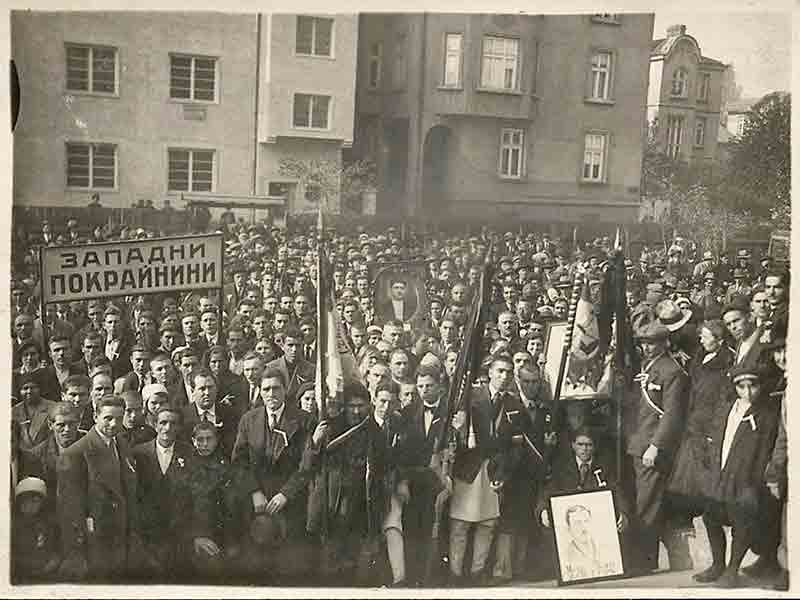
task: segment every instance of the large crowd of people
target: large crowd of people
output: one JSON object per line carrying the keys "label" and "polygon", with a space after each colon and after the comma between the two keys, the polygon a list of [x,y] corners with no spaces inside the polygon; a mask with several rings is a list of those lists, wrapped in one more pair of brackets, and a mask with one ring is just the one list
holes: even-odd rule
{"label": "large crowd of people", "polygon": [[[643,574],[658,569],[661,542],[671,570],[695,570],[694,581],[737,588],[745,577],[766,586],[788,587],[785,559],[787,469],[785,404],[789,269],[762,256],[757,270],[748,250],[718,257],[682,240],[626,258],[626,318],[637,369],[620,397],[625,418],[616,445],[585,421],[561,418],[566,402],[554,397],[546,346],[549,324],[567,320],[576,273],[586,278],[595,312],[617,251],[608,237],[584,243],[523,231],[452,235],[423,234],[392,228],[377,233],[311,230],[288,233],[282,228],[225,222],[226,282],[222,292],[145,295],[40,306],[37,253],[41,246],[157,237],[156,231],[95,229],[85,239],[76,218],[61,232],[46,223],[40,235],[15,240],[11,293],[13,353],[12,404],[12,573],[16,582],[70,581],[251,582],[266,585],[345,585],[438,586],[497,585],[557,577],[549,497],[559,494],[612,487],[626,575]],[[358,375],[321,403],[315,382],[318,373],[317,256],[321,251],[331,266],[323,284],[331,292]],[[470,334],[472,307],[486,276],[490,277],[479,336],[480,365],[465,393],[470,402],[450,407],[453,384]],[[388,297],[375,300],[375,275],[383,264],[424,258],[424,303],[406,293],[412,282],[398,276],[389,281]],[[688,542],[699,516],[708,532],[712,564],[703,570],[693,564]],[[748,550],[759,558],[740,570]],[[616,368],[612,342],[605,365]]]}

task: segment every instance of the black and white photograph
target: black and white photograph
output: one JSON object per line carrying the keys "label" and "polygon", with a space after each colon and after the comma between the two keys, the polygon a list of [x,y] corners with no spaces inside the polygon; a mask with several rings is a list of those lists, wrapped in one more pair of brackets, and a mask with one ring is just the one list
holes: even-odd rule
{"label": "black and white photograph", "polygon": [[791,241],[791,68],[793,5],[713,2],[704,7],[665,3],[599,12],[557,4],[403,7],[275,5],[16,6],[8,11],[10,108],[8,193],[1,280],[8,282],[7,328],[9,531],[3,550],[11,595],[190,594],[283,595],[538,595],[638,590],[695,596],[797,592],[790,555],[787,400]]}
{"label": "black and white photograph", "polygon": [[559,565],[560,582],[564,584],[594,579],[595,580],[624,576],[623,558],[617,528],[617,519],[611,489],[601,490],[550,497],[550,514]]}

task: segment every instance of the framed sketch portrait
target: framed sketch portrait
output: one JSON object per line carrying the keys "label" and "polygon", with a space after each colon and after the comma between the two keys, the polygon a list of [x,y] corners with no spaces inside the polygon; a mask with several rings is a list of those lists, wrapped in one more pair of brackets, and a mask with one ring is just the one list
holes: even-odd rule
{"label": "framed sketch portrait", "polygon": [[396,264],[382,268],[376,274],[374,282],[374,293],[373,302],[375,319],[374,323],[381,326],[388,321],[395,319],[402,321],[406,331],[418,330],[424,326],[429,316],[429,305],[425,282],[427,262],[410,262]]}
{"label": "framed sketch portrait", "polygon": [[[611,397],[613,378],[609,354],[600,352],[596,346],[587,345],[577,328],[573,333],[572,342],[567,350],[567,360],[558,400],[587,400]],[[544,371],[550,387],[551,397],[555,398],[559,369],[568,327],[568,321],[554,321],[547,324],[545,335],[545,360]]]}
{"label": "framed sketch portrait", "polygon": [[613,489],[600,489],[552,496],[550,500],[549,512],[555,542],[559,585],[564,585],[625,577],[625,572],[619,535],[617,528]]}

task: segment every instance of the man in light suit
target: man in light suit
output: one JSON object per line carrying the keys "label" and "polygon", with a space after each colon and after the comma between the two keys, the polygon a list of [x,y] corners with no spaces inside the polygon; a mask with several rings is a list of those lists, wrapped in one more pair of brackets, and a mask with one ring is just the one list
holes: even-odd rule
{"label": "man in light suit", "polygon": [[136,466],[130,450],[124,442],[117,442],[116,437],[122,427],[124,412],[124,403],[119,397],[105,396],[98,403],[95,418],[95,424],[85,436],[64,450],[57,464],[58,483],[59,515],[64,561],[60,568],[60,575],[81,581],[88,577],[93,579],[110,580],[137,572],[142,555],[138,515]]}
{"label": "man in light suit", "polygon": [[301,358],[302,335],[296,328],[288,328],[284,335],[284,341],[282,346],[283,356],[270,362],[265,365],[265,370],[277,369],[283,373],[286,383],[286,399],[289,404],[296,405],[297,397],[297,392],[304,383],[315,380],[315,368],[313,364]]}

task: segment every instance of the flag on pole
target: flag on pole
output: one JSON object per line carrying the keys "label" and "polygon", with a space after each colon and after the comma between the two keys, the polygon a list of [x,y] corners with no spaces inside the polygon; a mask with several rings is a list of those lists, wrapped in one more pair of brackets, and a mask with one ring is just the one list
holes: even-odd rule
{"label": "flag on pole", "polygon": [[570,352],[573,357],[581,361],[588,361],[594,358],[599,350],[600,341],[598,321],[595,313],[593,304],[590,299],[589,288],[589,278],[585,278],[580,296],[577,303],[575,314],[574,332]]}
{"label": "flag on pole", "polygon": [[620,231],[620,227],[616,227],[616,235],[613,249],[616,251],[616,250],[620,250],[622,249],[622,245]]}
{"label": "flag on pole", "polygon": [[[332,271],[327,257],[320,243],[317,260],[317,313],[318,317],[317,358],[315,388],[315,394],[320,412],[320,418],[324,418],[325,399],[334,397],[343,390],[345,383],[352,381],[364,383],[356,364],[355,357],[346,340],[346,331],[336,310],[333,289],[329,284]],[[318,228],[321,240],[324,230],[322,209],[320,209],[318,217]]]}

